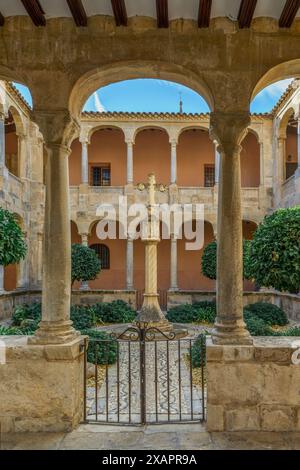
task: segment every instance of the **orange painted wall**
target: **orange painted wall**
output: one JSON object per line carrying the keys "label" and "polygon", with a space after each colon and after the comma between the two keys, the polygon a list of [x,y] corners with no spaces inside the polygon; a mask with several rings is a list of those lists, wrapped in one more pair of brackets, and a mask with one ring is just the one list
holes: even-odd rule
{"label": "orange painted wall", "polygon": [[289,126],[287,128],[286,150],[286,160],[290,154],[292,157],[291,162],[297,162],[298,158],[297,139],[297,129],[293,127]]}
{"label": "orange painted wall", "polygon": [[[96,234],[96,226],[95,224],[89,237],[89,246],[98,243],[102,243],[108,246],[110,250],[110,270],[103,269],[96,280],[89,283],[90,287],[96,289],[106,289],[110,290],[117,289],[125,289],[126,285],[126,240],[118,240],[120,239],[112,240],[107,239],[103,241],[99,240]],[[118,234],[118,227],[117,232]]]}
{"label": "orange painted wall", "polygon": [[154,173],[156,176],[157,183],[169,184],[170,180],[171,151],[171,147],[169,142],[169,138],[166,132],[156,129],[146,129],[139,132],[136,137],[135,144],[133,147],[133,166],[134,182],[137,183],[147,181],[147,177],[149,173]]}
{"label": "orange painted wall", "polygon": [[204,164],[215,164],[215,151],[213,142],[210,140],[208,132],[202,130],[196,129],[194,130],[189,130],[185,131],[180,135],[177,150],[177,184],[180,186],[196,186],[204,187]]}
{"label": "orange painted wall", "polygon": [[[203,252],[203,249],[198,251],[186,251],[185,246],[186,241],[184,237],[182,240],[178,240],[178,249],[177,253],[178,259],[178,284],[180,289],[185,290],[200,290],[204,291],[215,290],[215,282],[205,277],[201,272],[201,260]],[[213,229],[210,223],[205,222],[204,233],[204,247],[214,239]]]}
{"label": "orange painted wall", "polygon": [[[100,129],[92,135],[91,142],[88,148],[89,164],[109,163],[111,166],[111,186],[121,186],[126,184],[127,147],[124,139],[124,135],[121,130],[113,129]],[[69,166],[70,184],[75,186],[81,184],[81,144],[77,138],[72,144],[71,149],[72,150],[69,161]]]}
{"label": "orange painted wall", "polygon": [[241,183],[242,187],[258,187],[260,184],[260,146],[258,141],[256,137],[253,133],[249,132],[242,142],[241,159]]}
{"label": "orange painted wall", "polygon": [[4,289],[7,291],[13,291],[16,289],[17,285],[17,266],[18,265],[14,264],[13,265],[9,265],[4,268]]}
{"label": "orange painted wall", "polygon": [[[6,133],[5,136],[5,146],[6,160],[6,164],[10,172],[16,176],[19,176],[18,154],[18,137],[15,132],[10,132],[12,133]],[[14,155],[13,159],[11,159],[11,155]]]}

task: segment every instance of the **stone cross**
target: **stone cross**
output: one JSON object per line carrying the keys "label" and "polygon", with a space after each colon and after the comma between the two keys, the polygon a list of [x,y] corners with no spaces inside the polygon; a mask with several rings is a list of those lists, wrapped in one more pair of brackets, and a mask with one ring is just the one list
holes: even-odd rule
{"label": "stone cross", "polygon": [[155,175],[151,173],[151,174],[148,175],[148,188],[149,200],[149,204],[150,206],[155,205],[155,196],[156,184],[156,180]]}

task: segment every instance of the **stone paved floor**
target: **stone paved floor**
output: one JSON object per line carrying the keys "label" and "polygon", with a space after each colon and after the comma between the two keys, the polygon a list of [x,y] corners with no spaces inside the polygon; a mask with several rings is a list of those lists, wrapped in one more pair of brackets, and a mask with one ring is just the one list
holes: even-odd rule
{"label": "stone paved floor", "polygon": [[28,433],[4,437],[0,445],[0,450],[41,450],[45,449],[54,450],[154,450],[216,450],[220,449],[247,450],[275,450],[279,449],[290,450],[300,450],[300,433],[243,432],[233,433],[207,433],[205,427],[199,424],[161,425],[157,426],[153,425],[144,428],[134,427],[118,427],[106,425],[89,425],[80,425],[77,430],[67,434],[61,433],[40,433],[32,434]]}

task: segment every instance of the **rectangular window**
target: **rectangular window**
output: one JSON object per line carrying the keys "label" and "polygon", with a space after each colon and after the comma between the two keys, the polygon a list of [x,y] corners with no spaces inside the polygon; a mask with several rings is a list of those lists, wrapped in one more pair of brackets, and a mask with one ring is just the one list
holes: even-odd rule
{"label": "rectangular window", "polygon": [[111,184],[111,172],[110,165],[108,164],[104,164],[102,165],[95,165],[91,166],[90,170],[91,180],[91,186],[110,186]]}
{"label": "rectangular window", "polygon": [[215,166],[213,165],[204,165],[204,186],[207,187],[213,187],[215,184]]}

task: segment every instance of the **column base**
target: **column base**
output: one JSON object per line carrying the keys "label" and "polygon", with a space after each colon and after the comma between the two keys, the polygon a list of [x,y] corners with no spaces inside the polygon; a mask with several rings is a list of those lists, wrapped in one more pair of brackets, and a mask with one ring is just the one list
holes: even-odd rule
{"label": "column base", "polygon": [[75,340],[80,336],[80,332],[76,331],[72,326],[73,322],[69,320],[67,321],[52,322],[42,321],[40,322],[39,327],[34,336],[28,338],[28,344],[37,345],[58,344],[62,344],[71,342]]}
{"label": "column base", "polygon": [[211,335],[213,344],[220,345],[249,345],[253,344],[253,339],[249,332],[246,328],[243,320],[232,323],[224,324],[225,323],[216,322],[213,330]]}
{"label": "column base", "polygon": [[177,286],[172,286],[174,287],[170,287],[168,290],[168,292],[178,292],[179,291],[179,287]]}
{"label": "column base", "polygon": [[138,315],[138,321],[142,322],[146,322],[150,323],[155,322],[159,322],[166,319],[160,307],[158,300],[159,297],[158,294],[144,294],[144,299],[142,307]]}

